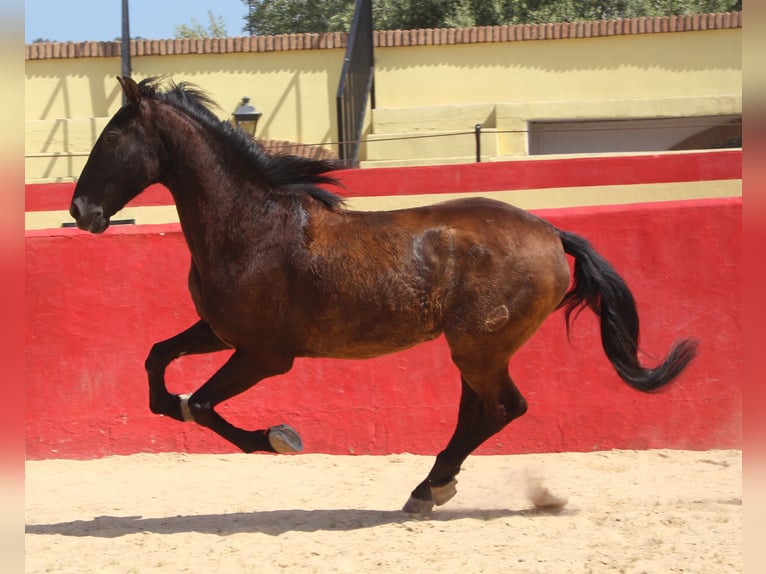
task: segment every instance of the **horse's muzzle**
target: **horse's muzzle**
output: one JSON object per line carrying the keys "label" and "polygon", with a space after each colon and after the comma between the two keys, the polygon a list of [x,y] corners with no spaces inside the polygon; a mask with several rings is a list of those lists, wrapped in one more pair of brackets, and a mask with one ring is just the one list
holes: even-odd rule
{"label": "horse's muzzle", "polygon": [[109,226],[109,218],[104,215],[103,208],[89,204],[86,199],[79,197],[73,200],[69,211],[80,229],[94,233],[103,233]]}

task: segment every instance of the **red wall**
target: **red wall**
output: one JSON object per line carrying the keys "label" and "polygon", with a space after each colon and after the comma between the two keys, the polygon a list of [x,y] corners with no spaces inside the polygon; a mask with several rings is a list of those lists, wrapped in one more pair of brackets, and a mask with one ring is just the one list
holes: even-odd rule
{"label": "red wall", "polygon": [[[575,323],[569,343],[560,312],[553,314],[511,362],[511,372],[530,404],[529,412],[483,445],[479,454],[657,448],[741,448],[742,334],[740,317],[741,199],[733,198],[608,207],[555,209],[538,212],[559,227],[585,235],[628,281],[638,302],[646,361],[664,354],[674,338],[692,336],[700,339],[699,357],[673,386],[659,395],[643,395],[620,381],[602,353],[595,316],[585,311]],[[26,232],[26,314],[27,458],[90,458],[104,455],[170,451],[231,452],[233,447],[206,429],[153,415],[149,410],[143,361],[152,343],[175,334],[196,320],[186,286],[189,255],[178,225],[115,227],[100,237],[71,229]],[[290,374],[265,381],[219,408],[224,416],[247,429],[287,422],[301,432],[307,452],[374,454],[401,452],[436,454],[447,442],[455,423],[460,384],[443,339],[401,353],[368,361],[298,360]],[[168,370],[168,384],[173,392],[192,392],[228,355],[180,358]]]}
{"label": "red wall", "polygon": [[[396,168],[384,168],[340,171],[337,175],[351,196],[376,196],[482,192],[563,187],[571,188],[576,201],[576,187],[681,182],[688,181],[738,179],[742,177],[741,150],[718,150],[710,152],[621,156],[600,156],[564,159],[526,159],[514,161]],[[27,184],[26,189],[26,211],[67,210],[73,189],[73,183]],[[167,205],[173,202],[166,188],[155,184],[143,192],[129,204],[135,206]]]}

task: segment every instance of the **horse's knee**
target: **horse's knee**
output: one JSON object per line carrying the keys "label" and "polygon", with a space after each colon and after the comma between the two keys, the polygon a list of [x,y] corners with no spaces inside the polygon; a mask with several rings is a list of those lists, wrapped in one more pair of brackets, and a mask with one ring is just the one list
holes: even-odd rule
{"label": "horse's knee", "polygon": [[164,357],[159,343],[155,343],[152,347],[145,360],[144,367],[147,373],[150,374],[163,373],[168,363],[167,359]]}
{"label": "horse's knee", "polygon": [[150,352],[145,361],[145,369],[148,376],[149,392],[149,407],[152,413],[169,416],[180,420],[178,412],[178,402],[176,396],[169,393],[164,383],[164,375],[167,362],[162,355],[156,344]]}

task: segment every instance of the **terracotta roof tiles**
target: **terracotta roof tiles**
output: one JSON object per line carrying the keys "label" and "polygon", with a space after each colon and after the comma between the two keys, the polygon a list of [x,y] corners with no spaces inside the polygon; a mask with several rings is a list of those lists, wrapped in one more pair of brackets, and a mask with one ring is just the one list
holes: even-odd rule
{"label": "terracotta roof tiles", "polygon": [[[638,34],[678,32],[736,28],[742,28],[742,12],[701,14],[582,22],[509,25],[462,28],[374,31],[374,47],[390,47],[566,39]],[[183,54],[205,54],[346,48],[347,33],[330,32],[319,34],[312,33],[218,38],[151,40],[137,39],[130,42],[132,56],[145,56]],[[25,60],[92,57],[116,57],[121,55],[120,41],[106,42],[35,43],[25,45]]]}

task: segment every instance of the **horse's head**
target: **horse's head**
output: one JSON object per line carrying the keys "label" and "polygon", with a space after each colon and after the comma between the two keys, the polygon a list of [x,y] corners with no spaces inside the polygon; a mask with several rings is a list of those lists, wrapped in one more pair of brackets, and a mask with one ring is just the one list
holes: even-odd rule
{"label": "horse's head", "polygon": [[161,164],[159,154],[161,148],[157,132],[152,128],[150,102],[142,94],[141,86],[129,77],[120,77],[119,81],[126,97],[126,103],[110,120],[96,142],[76,185],[70,209],[70,213],[80,229],[99,234],[107,229],[111,217],[146,187],[158,180]]}

